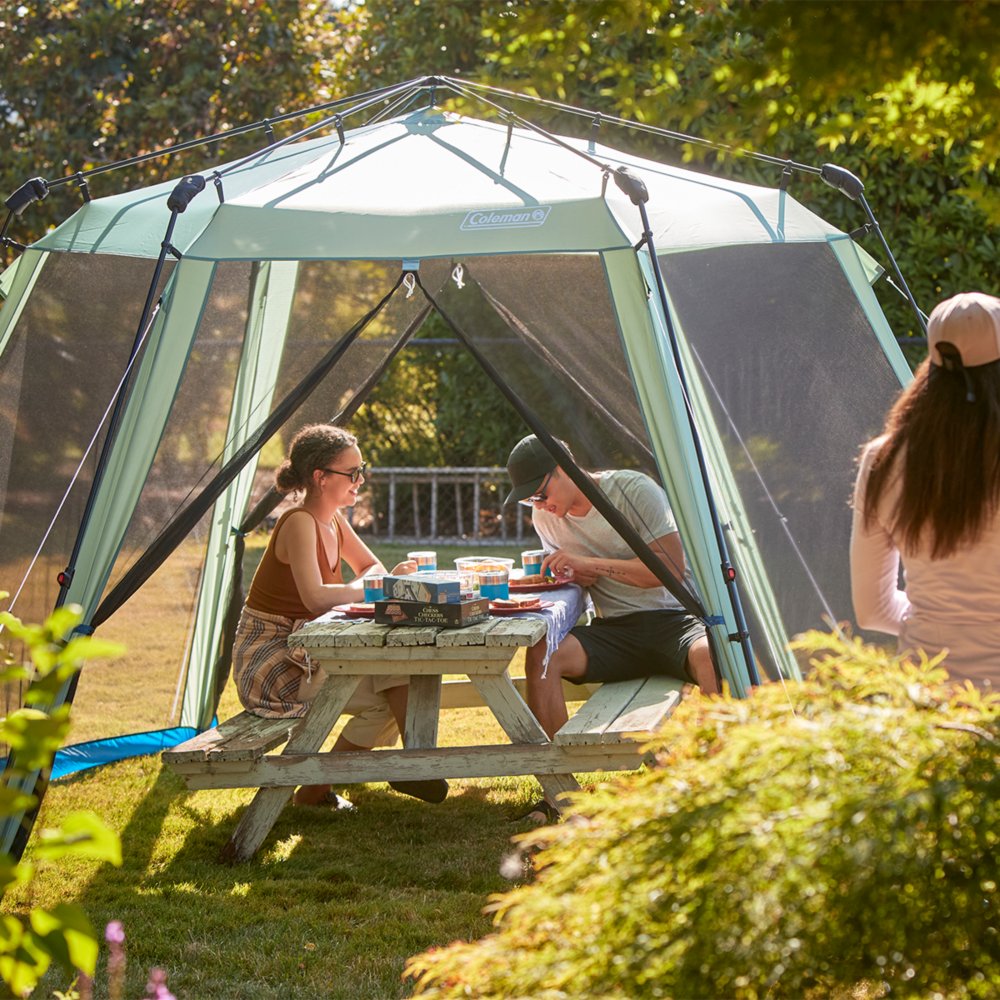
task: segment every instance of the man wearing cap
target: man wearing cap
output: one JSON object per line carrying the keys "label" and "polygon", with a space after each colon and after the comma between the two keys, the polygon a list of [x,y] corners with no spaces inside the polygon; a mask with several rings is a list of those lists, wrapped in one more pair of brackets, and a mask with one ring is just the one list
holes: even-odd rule
{"label": "man wearing cap", "polygon": [[[864,445],[856,481],[850,557],[853,601],[858,626],[898,636],[900,652],[923,650],[930,656],[947,649],[943,665],[954,679],[968,680],[983,686],[1000,684],[1000,298],[978,292],[958,294],[936,305],[928,320],[928,356],[890,410],[882,435]],[[905,568],[906,588],[898,587],[900,562]]]}
{"label": "man wearing cap", "polygon": [[[587,588],[599,616],[590,626],[576,626],[559,645],[544,668],[545,640],[528,650],[526,661],[527,702],[550,738],[568,719],[561,681],[564,677],[574,683],[603,682],[662,674],[697,683],[705,692],[717,692],[718,685],[703,622],[689,614],[644,564],[533,434],[520,440],[511,452],[506,466],[513,486],[504,503],[519,502],[532,508],[532,523],[547,553],[542,564],[558,577],[566,577]],[[650,477],[633,469],[585,473],[680,581],[685,577],[685,558],[676,525],[663,489]]]}

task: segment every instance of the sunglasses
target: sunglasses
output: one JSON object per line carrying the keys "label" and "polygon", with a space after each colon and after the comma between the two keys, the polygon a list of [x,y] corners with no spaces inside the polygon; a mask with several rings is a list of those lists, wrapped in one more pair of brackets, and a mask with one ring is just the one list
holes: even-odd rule
{"label": "sunglasses", "polygon": [[554,472],[550,472],[542,483],[538,493],[519,501],[520,504],[527,507],[532,507],[536,504],[543,503],[547,500],[547,488]]}
{"label": "sunglasses", "polygon": [[344,471],[327,468],[322,468],[323,473],[341,475],[350,478],[352,484],[356,484],[361,477],[365,475],[367,468],[367,463],[362,461],[361,465],[349,471]]}

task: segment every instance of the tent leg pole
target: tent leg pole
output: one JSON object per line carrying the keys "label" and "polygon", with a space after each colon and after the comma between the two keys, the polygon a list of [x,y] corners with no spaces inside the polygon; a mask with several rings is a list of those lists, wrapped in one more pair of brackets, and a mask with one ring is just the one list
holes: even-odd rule
{"label": "tent leg pole", "polygon": [[691,407],[675,329],[671,316],[662,275],[656,253],[644,199],[638,201],[633,197],[633,201],[639,209],[643,226],[643,239],[648,249],[676,369],[684,394],[684,401],[713,528],[721,560],[721,569],[733,611],[737,632],[730,639],[738,639],[743,653],[750,681],[753,686],[759,686],[760,682],[745,616],[736,583],[736,570],[732,564],[710,485],[709,477],[697,427]]}
{"label": "tent leg pole", "polygon": [[[98,459],[90,489],[67,567],[59,576],[60,590],[56,602],[56,608],[65,602],[75,569],[75,565],[113,447],[128,395],[128,381],[126,377],[119,388],[108,424],[108,428]],[[147,294],[143,309],[125,369],[127,373],[134,362],[145,336],[146,328],[152,314],[155,297],[167,254],[172,248],[170,241],[177,220],[178,210],[172,210]]]}

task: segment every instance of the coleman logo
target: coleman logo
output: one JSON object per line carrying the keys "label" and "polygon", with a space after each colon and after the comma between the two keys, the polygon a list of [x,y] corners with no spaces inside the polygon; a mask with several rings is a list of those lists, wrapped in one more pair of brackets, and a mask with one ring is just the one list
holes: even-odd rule
{"label": "coleman logo", "polygon": [[551,206],[539,206],[534,208],[514,210],[476,210],[468,213],[461,224],[460,230],[504,229],[538,227],[544,225],[551,210]]}

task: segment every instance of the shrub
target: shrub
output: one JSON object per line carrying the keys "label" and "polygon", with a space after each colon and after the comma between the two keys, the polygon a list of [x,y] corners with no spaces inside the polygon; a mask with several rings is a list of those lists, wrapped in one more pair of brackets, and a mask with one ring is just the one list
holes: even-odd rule
{"label": "shrub", "polygon": [[[7,653],[0,664],[0,684],[27,683],[25,706],[0,719],[0,741],[8,746],[11,755],[0,777],[0,820],[35,808],[38,799],[23,789],[31,787],[31,774],[49,769],[54,755],[64,741],[69,728],[69,704],[52,707],[58,691],[78,671],[84,659],[121,655],[121,647],[83,635],[64,640],[81,620],[79,607],[59,607],[41,626],[25,625],[7,612],[0,612],[0,632],[24,645],[31,663],[20,664]],[[70,974],[76,971],[93,976],[98,954],[97,932],[79,905],[61,902],[50,909],[33,908],[25,919],[7,913],[0,917],[0,978],[14,996],[28,996],[54,960]],[[61,828],[39,830],[34,856],[46,862],[75,857],[121,864],[120,838],[91,811],[82,810],[67,815]],[[0,895],[11,885],[29,883],[35,874],[33,864],[0,852]]]}
{"label": "shrub", "polygon": [[997,890],[1000,843],[1000,697],[950,683],[938,660],[908,663],[859,642],[811,633],[796,645],[813,653],[814,672],[801,685],[765,685],[749,699],[691,697],[680,707],[655,744],[657,766],[577,798],[566,823],[525,836],[521,845],[537,849],[538,879],[494,900],[496,931],[478,942],[453,944],[413,958],[408,968],[422,994],[435,997],[756,997],[852,995],[859,983],[872,994],[996,997],[1000,984]]}

